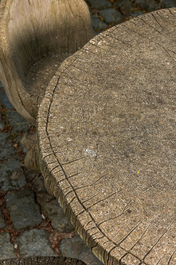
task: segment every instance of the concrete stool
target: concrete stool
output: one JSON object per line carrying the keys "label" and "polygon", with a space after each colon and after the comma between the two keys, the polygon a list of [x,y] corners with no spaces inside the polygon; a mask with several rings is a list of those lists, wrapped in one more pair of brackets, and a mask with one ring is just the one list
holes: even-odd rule
{"label": "concrete stool", "polygon": [[20,114],[36,126],[36,120],[38,107],[44,95],[47,86],[51,78],[62,61],[83,46],[93,35],[90,16],[88,8],[85,2],[81,0],[54,1],[46,0],[2,0],[0,3],[0,79],[11,102]]}

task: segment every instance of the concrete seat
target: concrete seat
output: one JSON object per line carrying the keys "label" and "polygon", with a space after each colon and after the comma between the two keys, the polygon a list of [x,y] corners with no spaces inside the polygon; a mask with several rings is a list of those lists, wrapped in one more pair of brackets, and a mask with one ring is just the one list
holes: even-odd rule
{"label": "concrete seat", "polygon": [[11,102],[18,112],[36,126],[36,120],[38,107],[45,93],[45,89],[59,64],[67,57],[83,46],[93,35],[89,11],[86,3],[82,0],[53,1],[47,0],[2,0],[0,3],[0,78],[5,88],[7,94]]}

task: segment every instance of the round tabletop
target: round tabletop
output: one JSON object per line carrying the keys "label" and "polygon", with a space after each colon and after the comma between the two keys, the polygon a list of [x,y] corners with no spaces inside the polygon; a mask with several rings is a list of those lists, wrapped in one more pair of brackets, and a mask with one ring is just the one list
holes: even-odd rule
{"label": "round tabletop", "polygon": [[113,265],[117,264],[134,265],[176,265],[176,231],[175,227],[176,203],[176,162],[176,54],[176,8],[149,13],[114,27],[95,37],[79,51],[65,61],[61,66],[51,81],[39,110],[38,121],[38,132],[40,151],[40,163],[47,187],[56,196],[78,232],[94,253],[104,264]]}

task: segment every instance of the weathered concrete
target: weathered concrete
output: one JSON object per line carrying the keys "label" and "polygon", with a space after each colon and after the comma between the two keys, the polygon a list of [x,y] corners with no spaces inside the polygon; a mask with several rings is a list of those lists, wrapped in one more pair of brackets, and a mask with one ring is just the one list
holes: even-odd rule
{"label": "weathered concrete", "polygon": [[54,1],[46,0],[41,1],[39,0],[32,1],[24,0],[2,0],[0,3],[0,77],[10,101],[20,114],[32,123],[36,125],[36,120],[38,107],[44,95],[45,89],[58,66],[63,60],[83,46],[93,35],[89,10],[86,4],[83,0]]}
{"label": "weathered concrete", "polygon": [[174,265],[176,261],[176,254],[175,207],[176,203],[175,190],[175,175],[176,171],[175,156],[176,149],[175,140],[176,123],[175,114],[176,84],[175,67],[175,46],[176,8],[163,10],[144,15],[110,29],[94,38],[78,52],[66,60],[61,66],[49,84],[43,101],[39,109],[38,122],[38,133],[40,148],[40,163],[46,186],[57,198],[78,232],[98,258],[106,265],[118,264],[131,265]]}
{"label": "weathered concrete", "polygon": [[[30,172],[26,172],[25,176],[28,183],[26,186],[24,176],[25,168],[23,168],[23,172],[21,175],[21,170],[19,167],[19,163],[13,163],[14,159],[18,159],[21,163],[23,154],[19,153],[19,149],[15,149],[16,152],[11,153],[12,149],[14,151],[14,146],[20,146],[20,136],[23,132],[27,130],[27,127],[23,127],[19,115],[14,115],[13,118],[16,122],[11,124],[15,132],[18,126],[19,133],[15,133],[15,135],[20,135],[14,138],[13,134],[5,133],[1,132],[1,139],[2,147],[4,142],[9,143],[13,142],[13,145],[6,146],[7,144],[3,145],[7,147],[6,152],[8,154],[12,154],[9,156],[5,156],[4,159],[8,158],[8,161],[1,159],[0,172],[0,177],[1,187],[3,187],[0,191],[0,203],[4,202],[2,197],[4,188],[6,192],[10,193],[12,189],[22,190],[30,188],[35,191],[36,198],[41,194],[41,198],[46,196],[45,190],[42,179],[41,175]],[[15,233],[15,227],[8,227],[8,220],[6,219],[7,228],[4,229],[4,223],[3,216],[7,217],[4,207],[0,209],[2,212],[2,216],[0,213],[0,236],[2,240],[0,244],[0,259],[6,258],[6,264],[40,264],[45,262],[51,264],[72,264],[70,265],[77,264],[72,261],[69,263],[68,258],[65,262],[61,257],[54,258],[48,257],[38,258],[34,257],[34,258],[19,259],[7,260],[7,258],[16,256],[16,244],[10,243],[12,239],[9,233],[4,233],[4,230],[8,229],[13,237],[14,234],[16,241],[19,237],[20,233]],[[129,0],[122,0],[120,1],[111,1],[111,6],[107,7],[107,10],[112,8],[117,8],[123,15],[123,21],[133,15],[138,15],[149,10],[149,5],[153,4],[152,9],[156,9],[159,5],[154,0],[148,1],[140,1],[142,9],[142,2],[147,3],[146,10],[139,11],[135,9],[135,5],[127,5],[132,2]],[[13,107],[9,102],[7,98],[2,89],[0,89],[0,107],[2,102],[3,107],[1,110],[1,114],[5,115],[8,113],[9,109],[13,109]],[[63,239],[64,250],[69,249],[70,253],[80,253],[78,248],[74,245],[77,241],[71,238],[65,240]],[[175,1],[163,0],[163,6],[168,7],[174,6]],[[44,209],[41,209],[42,221],[47,222],[48,216],[45,214]],[[106,20],[101,21],[99,16],[97,14],[96,19],[92,19],[93,25],[98,22],[99,27],[99,21],[102,22]],[[6,124],[3,118],[1,123],[0,121],[0,129],[3,129]],[[29,229],[29,231],[33,228],[25,228],[23,231],[19,230],[22,234]],[[83,254],[86,248],[83,244],[78,245],[82,248]],[[23,244],[26,245],[26,253],[28,246],[28,242],[23,240]],[[55,232],[58,238],[63,235],[58,233],[57,228]],[[55,212],[52,212],[51,219],[53,215],[55,222],[56,218]],[[70,226],[69,221],[64,228],[64,229]],[[37,201],[35,202],[41,207],[41,202]],[[42,230],[47,228],[41,225],[40,228]],[[60,226],[62,220],[58,220],[58,225]],[[51,245],[50,241],[51,239],[49,236],[48,245]],[[96,10],[92,9],[92,14],[95,14]],[[63,222],[65,222],[66,218],[62,218]],[[38,254],[36,249],[34,256]],[[4,262],[0,260],[0,264],[4,264]],[[106,27],[110,27],[110,25],[105,24]],[[87,251],[85,254],[86,258],[88,254]],[[50,205],[50,200],[46,204]],[[4,148],[4,146],[1,150],[1,154]],[[24,208],[25,208],[26,204],[23,204]],[[2,257],[2,249],[4,254]],[[78,264],[82,264],[81,260]],[[20,125],[22,125],[20,130],[19,127]],[[0,87],[2,86],[0,82]],[[10,118],[10,123],[12,120]],[[165,265],[168,263],[163,263]],[[69,255],[69,252],[66,253]],[[23,185],[25,184],[25,188]]]}
{"label": "weathered concrete", "polygon": [[40,264],[45,265],[51,264],[54,265],[84,265],[81,261],[74,259],[68,259],[61,257],[54,257],[47,256],[43,257],[30,257],[17,259],[13,258],[14,259],[7,259],[3,261],[0,261],[0,265],[42,265]]}

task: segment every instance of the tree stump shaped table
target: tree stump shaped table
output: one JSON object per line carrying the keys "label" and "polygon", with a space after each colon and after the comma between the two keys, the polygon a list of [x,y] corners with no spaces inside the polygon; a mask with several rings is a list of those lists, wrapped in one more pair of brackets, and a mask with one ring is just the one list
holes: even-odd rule
{"label": "tree stump shaped table", "polygon": [[114,27],[95,37],[79,51],[64,61],[50,82],[39,110],[38,121],[38,134],[40,153],[40,164],[47,188],[56,196],[78,232],[94,253],[104,264],[113,265],[119,264],[130,265],[176,265],[176,259],[176,198],[175,194],[176,186],[176,88],[176,8],[158,11],[144,15]]}

